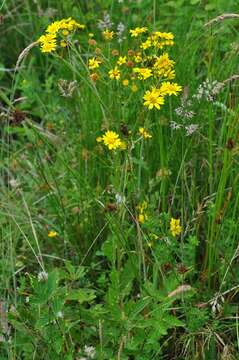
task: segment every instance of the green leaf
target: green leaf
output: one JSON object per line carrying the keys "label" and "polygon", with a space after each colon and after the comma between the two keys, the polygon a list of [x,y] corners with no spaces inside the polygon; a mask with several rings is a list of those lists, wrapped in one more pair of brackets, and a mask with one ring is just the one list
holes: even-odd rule
{"label": "green leaf", "polygon": [[58,274],[57,270],[53,270],[48,276],[48,280],[36,283],[35,284],[35,295],[32,302],[34,304],[43,304],[47,302],[53,295],[56,291],[58,287]]}
{"label": "green leaf", "polygon": [[89,303],[93,300],[95,299],[96,295],[95,296],[95,291],[91,289],[79,289],[75,290],[71,290],[66,297],[67,300],[77,301],[81,304],[85,302]]}

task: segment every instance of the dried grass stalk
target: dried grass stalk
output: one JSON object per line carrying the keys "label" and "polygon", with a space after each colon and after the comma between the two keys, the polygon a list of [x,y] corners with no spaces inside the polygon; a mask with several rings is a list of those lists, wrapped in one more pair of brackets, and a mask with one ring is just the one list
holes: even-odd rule
{"label": "dried grass stalk", "polygon": [[35,47],[38,43],[38,41],[36,41],[32,43],[25,48],[20,54],[18,58],[16,66],[16,70],[18,70],[21,62],[22,62],[22,61],[28,54],[33,47]]}
{"label": "dried grass stalk", "polygon": [[206,27],[215,24],[213,23],[217,23],[228,19],[235,19],[235,18],[239,19],[239,14],[228,13],[226,14],[227,13],[220,15],[206,23],[205,25],[204,23],[204,27]]}
{"label": "dried grass stalk", "polygon": [[182,285],[178,287],[173,291],[168,294],[168,298],[174,297],[175,296],[181,294],[190,290],[192,290],[192,287],[189,285]]}

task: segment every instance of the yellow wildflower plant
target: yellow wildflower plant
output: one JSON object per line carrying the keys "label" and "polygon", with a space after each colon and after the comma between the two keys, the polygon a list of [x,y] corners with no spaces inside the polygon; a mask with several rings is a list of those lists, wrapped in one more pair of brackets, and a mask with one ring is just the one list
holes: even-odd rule
{"label": "yellow wildflower plant", "polygon": [[182,228],[180,224],[180,219],[177,219],[171,218],[170,225],[170,231],[173,237],[175,237],[181,233],[182,232]]}
{"label": "yellow wildflower plant", "polygon": [[121,75],[120,71],[116,65],[115,68],[109,71],[109,75],[110,79],[112,79],[119,80]]}
{"label": "yellow wildflower plant", "polygon": [[69,19],[63,19],[59,21],[56,21],[50,24],[47,28],[44,34],[39,37],[38,42],[40,44],[40,48],[41,52],[46,53],[50,53],[54,52],[57,48],[58,42],[58,35],[59,37],[59,46],[63,48],[67,46],[66,42],[62,39],[62,36],[68,36],[68,35],[76,30],[85,28],[85,25],[83,25],[77,22],[73,19],[71,18],[67,18]]}
{"label": "yellow wildflower plant", "polygon": [[154,107],[159,110],[164,103],[164,97],[160,94],[159,89],[154,88],[150,91],[151,90],[147,90],[143,97],[144,101],[144,105],[150,109],[150,110],[154,108]]}

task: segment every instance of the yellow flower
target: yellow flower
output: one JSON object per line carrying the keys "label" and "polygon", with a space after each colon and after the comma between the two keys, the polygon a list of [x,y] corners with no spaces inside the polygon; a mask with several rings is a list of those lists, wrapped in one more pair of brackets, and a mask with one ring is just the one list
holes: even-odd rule
{"label": "yellow flower", "polygon": [[69,18],[67,19],[62,19],[60,22],[60,29],[65,29],[69,31],[73,31],[77,29],[84,29],[85,27],[85,25],[83,25],[75,21],[74,19]]}
{"label": "yellow flower", "polygon": [[114,31],[109,31],[107,28],[106,30],[102,32],[104,39],[108,41],[112,40],[112,39],[114,35]]}
{"label": "yellow flower", "polygon": [[140,48],[143,48],[141,49],[145,50],[152,46],[152,43],[150,39],[147,39],[145,42],[141,43]]}
{"label": "yellow flower", "polygon": [[142,202],[142,203],[137,206],[137,208],[141,213],[145,211],[147,209],[148,205],[149,204],[145,201]]}
{"label": "yellow flower", "polygon": [[153,138],[152,137],[152,135],[148,133],[145,129],[146,128],[140,127],[138,132],[139,132],[140,135],[145,139]]}
{"label": "yellow flower", "polygon": [[47,35],[43,35],[38,39],[38,43],[39,41],[42,45],[43,44],[47,42],[55,41],[56,39],[56,34],[45,34]]}
{"label": "yellow flower", "polygon": [[151,36],[151,40],[153,45],[154,46],[161,49],[162,48],[165,46],[172,46],[174,43],[173,38],[174,40],[174,35],[171,33],[163,32],[155,31],[157,32],[153,32]]}
{"label": "yellow flower", "polygon": [[147,68],[134,68],[133,71],[134,73],[138,74],[139,79],[144,80],[145,80],[153,75],[152,72],[152,70]]}
{"label": "yellow flower", "polygon": [[109,75],[110,79],[114,79],[119,80],[121,75],[120,72],[120,71],[117,66],[115,68],[109,71]]}
{"label": "yellow flower", "polygon": [[42,43],[41,50],[42,53],[50,53],[54,51],[55,51],[57,46],[55,41],[50,41],[52,42],[46,42]]}
{"label": "yellow flower", "polygon": [[146,214],[140,213],[138,216],[138,222],[142,224],[145,223],[145,222],[148,218]]}
{"label": "yellow flower", "polygon": [[182,91],[182,87],[177,84],[178,83],[163,82],[159,90],[161,95],[162,96],[169,95],[169,96],[173,95],[177,95],[179,94],[177,93]]}
{"label": "yellow flower", "polygon": [[60,42],[60,46],[64,48],[68,46],[67,45],[66,41],[61,40],[63,41]]}
{"label": "yellow flower", "polygon": [[65,29],[65,30],[62,31],[62,34],[65,36],[69,35],[69,31]]}
{"label": "yellow flower", "polygon": [[142,60],[142,56],[140,52],[138,53],[134,56],[134,59],[135,63],[140,63]]}
{"label": "yellow flower", "polygon": [[60,21],[56,21],[54,22],[47,27],[46,32],[53,34],[55,34],[59,31],[60,27],[61,26]]}
{"label": "yellow flower", "polygon": [[128,147],[127,146],[126,142],[121,140],[120,143],[120,147],[119,145],[120,150],[124,150]]}
{"label": "yellow flower", "polygon": [[136,84],[133,84],[131,87],[132,92],[137,92],[138,90],[138,88]]}
{"label": "yellow flower", "polygon": [[169,59],[169,55],[166,53],[164,53],[164,54],[156,58],[153,68],[155,75],[161,77],[163,76],[168,78],[172,78],[175,76],[174,72],[175,71],[171,69],[173,68],[175,62],[173,60]]}
{"label": "yellow flower", "polygon": [[48,236],[49,238],[53,238],[59,235],[58,234],[56,231],[52,230],[48,232]]}
{"label": "yellow flower", "polygon": [[143,97],[144,101],[145,99],[144,105],[148,107],[150,110],[154,108],[154,107],[160,110],[161,106],[159,106],[164,104],[164,99],[161,95],[159,91],[159,89],[153,88],[151,91],[147,90]]}
{"label": "yellow flower", "polygon": [[143,224],[148,218],[147,213],[146,215],[146,210],[148,206],[147,202],[145,201],[142,202],[142,203],[137,206],[137,208],[139,212],[138,216],[137,217],[138,221]]}
{"label": "yellow flower", "polygon": [[143,27],[139,28],[141,27],[136,27],[135,29],[131,29],[130,31],[131,37],[137,37],[142,34],[148,31],[147,27]]}
{"label": "yellow flower", "polygon": [[122,82],[123,86],[128,86],[129,84],[129,80],[128,79],[124,79]]}
{"label": "yellow flower", "polygon": [[98,68],[101,63],[101,61],[95,58],[95,57],[90,59],[89,58],[88,65],[89,69],[92,70]]}
{"label": "yellow flower", "polygon": [[105,146],[107,146],[109,150],[114,150],[121,147],[122,146],[122,142],[118,134],[113,131],[107,130],[103,136],[102,135],[102,140],[99,140],[103,142]]}
{"label": "yellow flower", "polygon": [[96,141],[99,143],[103,141],[103,138],[100,136],[96,138]]}
{"label": "yellow flower", "polygon": [[173,237],[174,235],[174,237],[178,235],[182,232],[182,228],[180,224],[180,219],[177,219],[171,218],[170,225],[170,230],[172,234]]}
{"label": "yellow flower", "polygon": [[126,63],[127,61],[127,60],[126,56],[120,56],[117,62],[118,65],[122,65]]}

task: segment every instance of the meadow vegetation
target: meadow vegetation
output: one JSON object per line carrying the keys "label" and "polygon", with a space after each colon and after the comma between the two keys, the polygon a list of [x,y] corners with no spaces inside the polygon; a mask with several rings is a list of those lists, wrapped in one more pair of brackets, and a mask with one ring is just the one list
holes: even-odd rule
{"label": "meadow vegetation", "polygon": [[238,85],[239,19],[237,1],[231,0],[165,0],[61,0],[7,0],[1,2],[0,46],[1,168],[0,220],[1,224],[0,261],[1,296],[0,301],[0,359],[23,360],[165,360],[239,360],[239,319],[238,315],[239,283],[239,192],[239,154]]}

